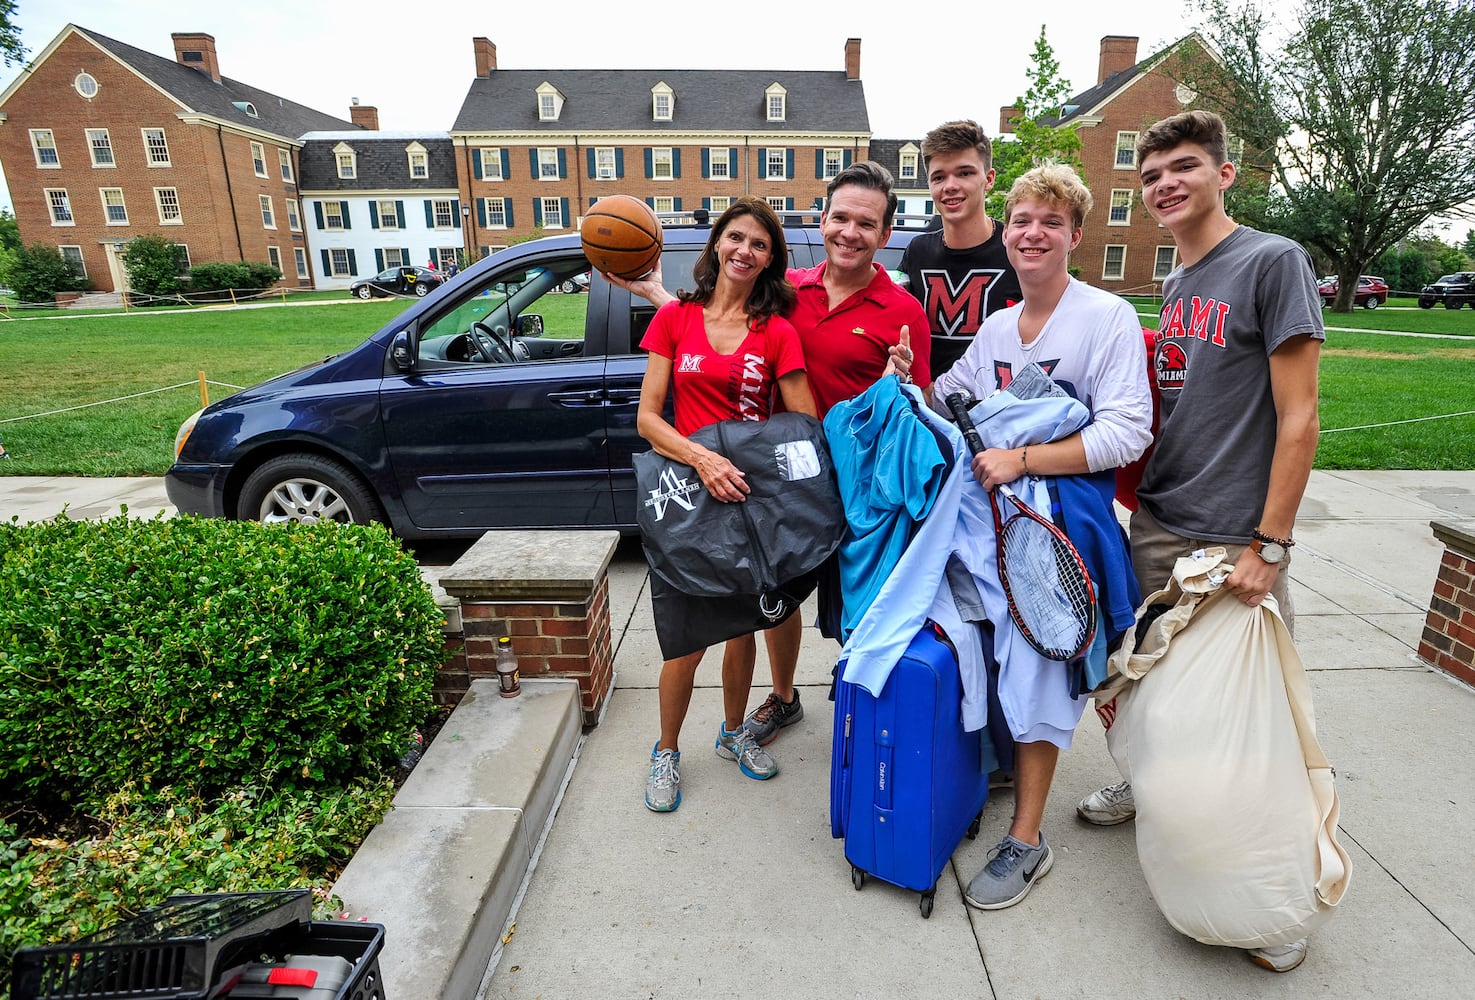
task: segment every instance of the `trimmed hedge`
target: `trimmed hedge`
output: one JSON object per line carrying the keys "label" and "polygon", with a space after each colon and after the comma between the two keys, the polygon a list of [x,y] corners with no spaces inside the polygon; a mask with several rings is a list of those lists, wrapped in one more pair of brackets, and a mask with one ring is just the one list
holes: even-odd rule
{"label": "trimmed hedge", "polygon": [[342,786],[393,767],[413,730],[432,709],[432,680],[443,659],[442,615],[411,558],[380,525],[272,525],[212,519],[72,521],[65,519],[28,525],[0,524],[0,747],[0,802],[27,802],[46,811],[96,811],[118,788],[186,787],[207,798],[244,786],[309,789]]}

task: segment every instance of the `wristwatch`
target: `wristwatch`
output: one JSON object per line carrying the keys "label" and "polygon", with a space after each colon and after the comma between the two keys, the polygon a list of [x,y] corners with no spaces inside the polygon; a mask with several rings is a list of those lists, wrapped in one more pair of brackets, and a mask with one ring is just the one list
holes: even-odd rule
{"label": "wristwatch", "polygon": [[1256,529],[1252,532],[1252,540],[1248,548],[1267,564],[1277,564],[1285,560],[1289,549],[1295,545],[1294,539],[1271,536]]}

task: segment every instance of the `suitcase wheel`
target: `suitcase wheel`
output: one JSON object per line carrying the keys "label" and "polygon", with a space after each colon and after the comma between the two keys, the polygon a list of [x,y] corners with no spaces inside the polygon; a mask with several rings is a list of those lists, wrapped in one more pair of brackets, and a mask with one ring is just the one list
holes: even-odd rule
{"label": "suitcase wheel", "polygon": [[923,918],[929,919],[933,911],[935,898],[935,889],[922,893],[920,899],[920,911]]}
{"label": "suitcase wheel", "polygon": [[857,866],[852,864],[851,869],[851,876],[852,884],[855,890],[859,891],[863,888],[866,878],[866,873]]}
{"label": "suitcase wheel", "polygon": [[975,817],[968,828],[967,835],[970,840],[976,839],[980,831],[982,818],[982,810]]}

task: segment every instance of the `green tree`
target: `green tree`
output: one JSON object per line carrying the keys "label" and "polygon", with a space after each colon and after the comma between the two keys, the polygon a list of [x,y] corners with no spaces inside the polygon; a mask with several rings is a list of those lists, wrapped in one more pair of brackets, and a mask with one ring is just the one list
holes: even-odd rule
{"label": "green tree", "polygon": [[176,295],[182,289],[181,270],[182,259],[180,247],[172,241],[156,235],[144,235],[130,240],[123,248],[122,259],[129,278],[129,286],[134,292],[144,296],[163,297]]}
{"label": "green tree", "polygon": [[17,222],[9,207],[0,209],[0,248],[11,250],[18,250],[22,244]]}
{"label": "green tree", "polygon": [[1009,188],[1019,176],[1040,163],[1049,160],[1067,164],[1081,172],[1079,153],[1082,143],[1074,125],[1057,125],[1058,120],[1064,116],[1066,103],[1071,95],[1071,83],[1060,76],[1060,66],[1042,26],[1033,50],[1031,67],[1026,70],[1029,86],[1023,96],[1016,98],[1013,106],[1016,112],[1009,120],[1013,133],[1013,140],[1000,139],[994,146],[995,187],[987,199],[988,212],[992,217],[1002,218]]}
{"label": "green tree", "polygon": [[1461,245],[1461,248],[1467,259],[1468,263],[1475,265],[1475,227],[1467,232],[1465,239]]}
{"label": "green tree", "polygon": [[21,43],[19,30],[14,24],[14,15],[18,4],[13,0],[0,0],[0,56],[7,67],[15,63],[24,61],[28,51]]}
{"label": "green tree", "polygon": [[8,280],[18,299],[23,302],[39,303],[51,301],[57,292],[76,290],[82,286],[71,264],[62,256],[57,248],[37,242],[20,248],[15,254],[15,259],[11,266]]}
{"label": "green tree", "polygon": [[1475,71],[1475,7],[1466,0],[1303,0],[1290,31],[1280,31],[1271,14],[1255,0],[1207,0],[1204,33],[1221,58],[1200,61],[1194,83],[1205,103],[1223,113],[1232,132],[1246,144],[1241,172],[1262,172],[1270,183],[1258,223],[1305,244],[1315,255],[1330,262],[1341,283],[1334,309],[1350,312],[1356,279],[1375,258],[1436,216],[1475,197],[1475,90],[1468,85]]}

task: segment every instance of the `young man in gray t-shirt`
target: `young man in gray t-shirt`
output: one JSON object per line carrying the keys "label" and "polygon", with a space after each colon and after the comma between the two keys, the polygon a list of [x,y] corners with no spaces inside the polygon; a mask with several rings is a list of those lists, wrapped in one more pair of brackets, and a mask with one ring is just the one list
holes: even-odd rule
{"label": "young man in gray t-shirt", "polygon": [[[1238,225],[1225,212],[1224,193],[1235,180],[1235,166],[1227,160],[1225,123],[1214,113],[1190,111],[1162,120],[1143,133],[1136,145],[1143,200],[1149,214],[1173,234],[1182,264],[1166,278],[1154,368],[1162,403],[1158,436],[1137,493],[1139,508],[1131,518],[1133,565],[1144,595],[1160,589],[1169,580],[1176,559],[1208,544],[1224,544],[1236,567],[1224,586],[1251,607],[1272,593],[1289,628],[1295,625],[1286,579],[1296,513],[1311,471],[1319,431],[1317,369],[1324,326],[1312,262],[1303,248],[1286,239]],[[1081,802],[1077,813],[1089,823],[1113,826],[1136,816],[1131,787],[1125,782],[1099,790]],[[1305,939],[1289,945],[1250,951],[1251,960],[1272,971],[1287,972],[1301,964],[1306,948]]]}

